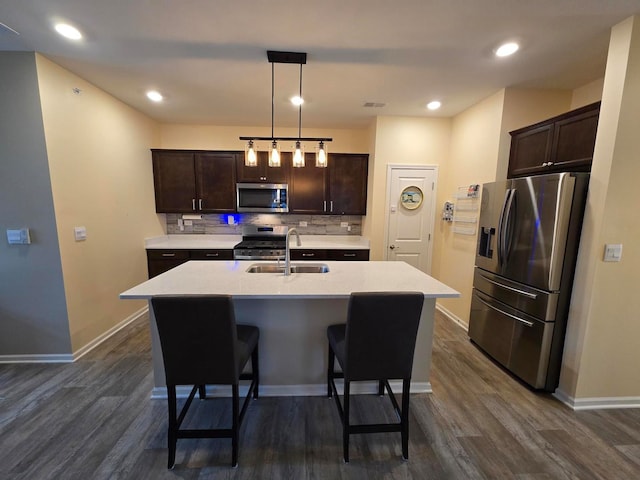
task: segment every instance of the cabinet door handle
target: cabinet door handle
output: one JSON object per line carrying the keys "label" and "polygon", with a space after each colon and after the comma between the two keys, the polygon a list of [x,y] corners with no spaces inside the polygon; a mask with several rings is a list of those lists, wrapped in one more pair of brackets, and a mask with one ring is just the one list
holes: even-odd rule
{"label": "cabinet door handle", "polygon": [[164,253],[163,252],[162,257],[175,257],[176,254],[174,253]]}
{"label": "cabinet door handle", "polygon": [[195,198],[193,198],[192,201],[192,208],[195,212],[196,209]]}
{"label": "cabinet door handle", "polygon": [[204,256],[209,257],[219,257],[219,253],[208,253]]}
{"label": "cabinet door handle", "polygon": [[302,257],[314,257],[315,255],[315,253],[302,253]]}
{"label": "cabinet door handle", "polygon": [[333,212],[333,201],[330,201],[330,211]]}
{"label": "cabinet door handle", "polygon": [[345,253],[344,252],[343,257],[356,257],[356,254],[354,253]]}
{"label": "cabinet door handle", "polygon": [[324,201],[323,202],[323,211],[325,211],[326,213],[327,209],[327,204],[326,200]]}
{"label": "cabinet door handle", "polygon": [[203,202],[202,199],[199,199],[199,210],[202,210],[203,209],[202,202]]}

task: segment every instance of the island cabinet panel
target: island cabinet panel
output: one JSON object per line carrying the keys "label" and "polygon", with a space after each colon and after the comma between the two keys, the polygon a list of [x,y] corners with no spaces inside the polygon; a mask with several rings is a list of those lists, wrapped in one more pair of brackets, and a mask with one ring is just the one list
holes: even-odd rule
{"label": "island cabinet panel", "polygon": [[237,157],[244,155],[240,152],[220,152],[169,150],[161,150],[153,149],[152,154],[156,207],[156,213],[207,213],[230,212],[235,211],[235,174]]}
{"label": "island cabinet panel", "polygon": [[289,183],[291,158],[291,155],[284,152],[280,167],[268,167],[268,152],[259,151],[257,155],[257,166],[245,166],[244,154],[238,156],[236,163],[237,182],[244,183]]}
{"label": "island cabinet panel", "polygon": [[364,154],[329,154],[327,169],[315,167],[315,155],[308,152],[305,156],[305,167],[299,168],[292,168],[291,174],[290,197],[290,212],[302,214],[366,215],[368,155]]}
{"label": "island cabinet panel", "polygon": [[233,249],[199,249],[195,250],[177,249],[149,249],[147,252],[148,274],[150,279],[165,272],[190,260],[233,260]]}
{"label": "island cabinet panel", "polygon": [[512,137],[508,173],[509,178],[565,171],[590,171],[595,143],[600,107],[600,101],[536,124],[510,132]]}

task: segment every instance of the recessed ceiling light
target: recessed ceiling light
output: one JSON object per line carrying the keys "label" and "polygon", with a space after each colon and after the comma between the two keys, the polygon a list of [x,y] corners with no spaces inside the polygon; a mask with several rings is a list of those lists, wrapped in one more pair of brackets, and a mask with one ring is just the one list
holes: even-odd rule
{"label": "recessed ceiling light", "polygon": [[299,106],[303,104],[304,103],[304,99],[302,97],[298,96],[295,96],[291,98],[291,103],[295,105],[295,106]]}
{"label": "recessed ceiling light", "polygon": [[432,101],[427,104],[427,108],[430,110],[436,110],[440,108],[441,106],[441,102],[436,100]]}
{"label": "recessed ceiling light", "polygon": [[155,102],[161,102],[163,99],[163,95],[157,91],[153,90],[146,92],[146,96],[151,100]]}
{"label": "recessed ceiling light", "polygon": [[55,25],[55,30],[61,35],[69,39],[78,40],[82,38],[82,35],[79,30],[68,24],[60,23]]}
{"label": "recessed ceiling light", "polygon": [[509,42],[502,45],[495,51],[495,55],[499,57],[504,57],[509,56],[515,53],[519,49],[519,45],[517,43],[513,42]]}

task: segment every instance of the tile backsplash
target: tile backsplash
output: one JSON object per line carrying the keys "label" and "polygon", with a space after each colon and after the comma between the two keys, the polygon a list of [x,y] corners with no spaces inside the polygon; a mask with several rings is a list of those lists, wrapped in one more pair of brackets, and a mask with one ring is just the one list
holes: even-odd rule
{"label": "tile backsplash", "polygon": [[[166,214],[166,234],[242,234],[242,225],[248,224],[271,225],[286,225],[290,227],[296,227],[300,234],[325,235],[362,235],[362,217],[358,215],[354,216],[322,215],[270,214],[255,214],[246,213],[242,214],[221,214],[201,215],[202,219],[183,220],[183,214]],[[235,224],[229,224],[228,220],[230,216],[234,218]],[[306,222],[308,226],[300,226],[300,222]],[[346,222],[349,227],[342,227],[341,224]],[[179,220],[185,223],[180,229]]]}

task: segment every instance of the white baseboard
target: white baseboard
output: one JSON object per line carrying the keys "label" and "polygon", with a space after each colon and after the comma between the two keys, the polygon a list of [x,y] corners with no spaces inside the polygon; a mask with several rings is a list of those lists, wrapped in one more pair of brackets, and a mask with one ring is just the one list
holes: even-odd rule
{"label": "white baseboard", "polygon": [[19,363],[72,363],[74,359],[72,354],[22,354],[20,355],[0,355],[0,364]]}
{"label": "white baseboard", "polygon": [[615,409],[640,408],[640,397],[600,397],[574,398],[568,395],[560,389],[556,389],[553,396],[573,410],[578,411],[582,410]]}
{"label": "white baseboard", "polygon": [[73,355],[73,361],[77,360],[121,330],[148,312],[148,306],[145,306],[120,322],[78,350]]}
{"label": "white baseboard", "polygon": [[137,311],[72,354],[32,354],[10,355],[0,355],[0,364],[15,363],[72,363],[80,358],[119,331],[148,312],[148,306]]}
{"label": "white baseboard", "polygon": [[438,303],[436,303],[436,309],[441,313],[466,331],[468,331],[468,325],[459,317],[454,314],[449,310]]}
{"label": "white baseboard", "polygon": [[[327,384],[310,384],[308,385],[260,385],[260,396],[268,397],[279,396],[326,396],[327,392]],[[368,394],[377,392],[377,382],[360,382],[352,384],[351,390],[353,394]],[[207,386],[207,397],[231,397],[231,387],[227,386]],[[432,393],[431,382],[411,382],[410,393]],[[151,399],[167,399],[166,387],[154,387],[151,394]],[[192,388],[188,386],[180,386],[176,389],[178,398],[187,398]],[[391,381],[390,385],[395,394],[402,391],[402,381]],[[245,397],[248,390],[248,385],[240,385],[240,395]],[[343,394],[342,384],[337,382],[338,393]]]}

